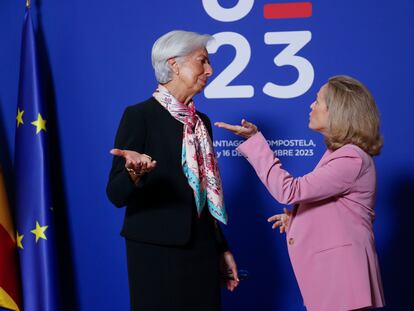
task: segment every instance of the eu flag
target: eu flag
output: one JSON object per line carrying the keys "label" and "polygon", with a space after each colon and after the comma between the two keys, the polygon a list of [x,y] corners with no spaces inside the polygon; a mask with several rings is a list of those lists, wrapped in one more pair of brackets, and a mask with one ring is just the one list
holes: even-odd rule
{"label": "eu flag", "polygon": [[30,8],[26,8],[22,37],[18,102],[16,118],[15,157],[15,185],[16,197],[15,201],[16,225],[16,238],[19,252],[22,282],[23,310],[28,311],[52,311],[59,310],[59,296],[56,254],[56,246],[53,210],[51,195],[48,148],[48,116],[42,92],[33,26],[30,14]]}

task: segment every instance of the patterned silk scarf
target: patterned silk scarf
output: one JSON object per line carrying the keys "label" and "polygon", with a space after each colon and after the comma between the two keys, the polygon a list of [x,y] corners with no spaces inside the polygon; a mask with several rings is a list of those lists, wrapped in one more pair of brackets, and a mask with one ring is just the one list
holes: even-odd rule
{"label": "patterned silk scarf", "polygon": [[184,173],[190,186],[193,190],[198,214],[200,216],[207,200],[208,208],[213,217],[225,224],[227,223],[227,215],[224,204],[221,179],[216,158],[211,139],[205,126],[201,119],[196,113],[193,100],[187,106],[179,102],[169,92],[165,87],[159,85],[153,96],[175,119],[184,124],[183,134],[182,153],[181,161]]}

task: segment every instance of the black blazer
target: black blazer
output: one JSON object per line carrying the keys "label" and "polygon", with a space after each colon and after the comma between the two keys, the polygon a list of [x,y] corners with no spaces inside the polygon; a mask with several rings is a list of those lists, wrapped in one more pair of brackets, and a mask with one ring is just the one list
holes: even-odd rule
{"label": "black blazer", "polygon": [[[182,169],[181,160],[183,129],[183,124],[173,118],[167,110],[152,97],[146,101],[126,108],[119,126],[115,141],[115,148],[132,150],[149,155],[157,162],[157,166],[154,170],[142,177],[138,185],[133,184],[124,166],[126,161],[121,157],[114,157],[107,187],[107,194],[112,203],[118,207],[127,206],[123,227],[121,234],[128,239],[164,245],[184,245],[190,240],[192,224],[195,218],[196,209],[193,192],[187,181]],[[211,223],[221,251],[227,250],[227,244],[216,221],[210,214],[206,205],[203,210],[202,219]],[[205,114],[197,112],[209,131],[210,136],[212,136],[211,122]]]}

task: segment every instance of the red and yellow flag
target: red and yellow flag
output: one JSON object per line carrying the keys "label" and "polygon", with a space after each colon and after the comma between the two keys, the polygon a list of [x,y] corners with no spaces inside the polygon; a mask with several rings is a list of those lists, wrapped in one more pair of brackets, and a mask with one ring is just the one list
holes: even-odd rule
{"label": "red and yellow flag", "polygon": [[0,165],[0,307],[18,311],[20,302],[19,291],[19,279],[17,267],[18,266],[17,255],[17,246],[15,238],[14,230],[9,208],[2,170]]}

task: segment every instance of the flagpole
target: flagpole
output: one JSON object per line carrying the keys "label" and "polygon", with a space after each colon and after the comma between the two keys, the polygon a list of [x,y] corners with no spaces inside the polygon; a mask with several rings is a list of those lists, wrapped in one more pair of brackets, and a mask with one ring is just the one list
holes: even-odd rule
{"label": "flagpole", "polygon": [[26,8],[28,8],[29,9],[31,4],[31,0],[26,0]]}

